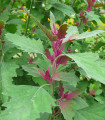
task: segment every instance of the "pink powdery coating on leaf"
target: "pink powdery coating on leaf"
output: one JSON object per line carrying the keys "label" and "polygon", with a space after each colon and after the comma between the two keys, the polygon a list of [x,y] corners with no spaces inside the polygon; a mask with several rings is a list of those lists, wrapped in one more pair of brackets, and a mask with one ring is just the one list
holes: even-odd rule
{"label": "pink powdery coating on leaf", "polygon": [[69,58],[70,57],[64,56],[60,56],[62,57],[58,58],[56,62],[57,66],[57,68],[60,64],[65,65],[66,65]]}
{"label": "pink powdery coating on leaf", "polygon": [[56,28],[56,26],[53,22],[53,26],[52,24],[51,29],[53,35],[56,35],[58,32]]}
{"label": "pink powdery coating on leaf", "polygon": [[72,108],[71,104],[72,106],[72,102],[71,101],[67,102],[60,101],[62,102],[59,103],[61,110],[63,107],[64,110],[68,110],[66,109],[70,108],[70,105]]}
{"label": "pink powdery coating on leaf", "polygon": [[46,49],[45,52],[46,57],[50,60],[52,65],[53,65],[53,62],[55,58],[53,54],[52,56],[49,51],[49,50]]}
{"label": "pink powdery coating on leaf", "polygon": [[80,91],[78,90],[76,90],[72,92],[71,91],[70,95],[68,90],[65,94],[64,91],[63,84],[60,84],[60,93],[59,93],[61,97],[59,100],[61,101],[62,99],[66,99],[67,101],[72,100],[72,99],[77,97],[80,93]]}
{"label": "pink powdery coating on leaf", "polygon": [[43,78],[50,84],[52,84],[52,80],[50,76],[49,70],[49,66],[48,68],[45,72],[44,74],[41,70],[38,69],[38,70]]}
{"label": "pink powdery coating on leaf", "polygon": [[[52,48],[53,48],[53,52],[55,53],[52,55],[50,53],[49,50],[48,50],[46,48],[45,53],[47,58],[51,61],[51,63],[53,65],[53,63],[57,56],[57,57],[62,54],[63,51],[65,46],[62,46],[62,40],[59,40],[55,42],[52,42]],[[67,62],[68,59],[70,59],[67,56],[62,56],[60,57],[56,60],[56,67],[58,67],[61,64],[65,65]],[[61,46],[62,46],[62,47]]]}
{"label": "pink powdery coating on leaf", "polygon": [[96,4],[95,3],[95,0],[87,0],[88,5],[86,9],[87,12],[90,12],[92,9],[92,5]]}

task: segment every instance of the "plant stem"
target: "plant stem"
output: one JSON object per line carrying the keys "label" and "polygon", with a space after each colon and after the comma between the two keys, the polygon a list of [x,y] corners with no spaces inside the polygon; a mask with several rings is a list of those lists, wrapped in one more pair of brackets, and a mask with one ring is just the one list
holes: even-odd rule
{"label": "plant stem", "polygon": [[[0,72],[1,70],[2,63],[3,59],[2,48],[2,43],[1,34],[0,36]],[[2,76],[0,74],[0,105],[2,101]]]}
{"label": "plant stem", "polygon": [[53,76],[56,71],[56,62],[58,58],[62,56],[67,56],[64,54],[60,54],[62,55],[57,56],[54,61],[52,67],[52,72]]}
{"label": "plant stem", "polygon": [[[27,13],[28,17],[28,19],[26,24],[25,35],[27,35],[28,26],[29,26],[30,17]],[[32,4],[34,0],[31,0],[30,9],[30,13],[31,15],[32,8]]]}

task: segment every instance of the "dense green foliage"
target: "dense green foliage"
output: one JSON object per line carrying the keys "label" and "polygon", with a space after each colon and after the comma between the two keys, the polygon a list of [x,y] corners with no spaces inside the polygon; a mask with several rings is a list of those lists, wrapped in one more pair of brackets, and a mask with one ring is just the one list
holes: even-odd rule
{"label": "dense green foliage", "polygon": [[105,120],[105,1],[103,0],[0,0],[0,120]]}

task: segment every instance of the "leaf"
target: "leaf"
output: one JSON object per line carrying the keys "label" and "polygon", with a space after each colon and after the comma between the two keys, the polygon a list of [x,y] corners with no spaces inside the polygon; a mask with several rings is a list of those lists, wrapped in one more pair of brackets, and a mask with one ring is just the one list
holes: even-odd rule
{"label": "leaf", "polygon": [[66,54],[67,56],[71,58],[76,62],[78,66],[82,68],[86,73],[88,77],[90,77],[96,80],[101,82],[101,83],[105,84],[105,61],[102,61],[99,57],[97,53],[77,53],[73,54]]}
{"label": "leaf", "polygon": [[64,25],[61,25],[58,31],[57,35],[59,39],[62,39],[66,37],[64,36],[68,33],[66,33],[67,29],[67,24],[62,24]]}
{"label": "leaf", "polygon": [[11,86],[13,81],[12,77],[16,77],[17,76],[16,71],[17,67],[18,69],[18,65],[15,65],[17,64],[10,62],[12,63],[8,63],[2,62],[4,63],[0,63],[0,95],[1,93],[4,95],[1,96],[0,97],[3,97],[1,99],[3,100],[1,101],[6,101],[7,99],[7,98],[4,94],[4,92],[6,92],[9,88],[10,90],[9,86]]}
{"label": "leaf", "polygon": [[42,88],[40,86],[40,88],[33,86],[27,86],[23,85],[19,86],[19,85],[17,86],[12,86],[10,90],[9,89],[8,94],[12,97],[10,101],[11,102],[4,103],[6,104],[2,105],[7,107],[6,110],[2,111],[0,115],[0,119],[3,120],[35,120],[40,117],[40,113],[46,113],[44,112],[51,113],[52,113],[51,106],[51,105],[55,105],[54,100],[49,94],[49,93]]}
{"label": "leaf", "polygon": [[105,104],[98,104],[97,102],[97,104],[90,106],[86,108],[84,108],[80,110],[76,111],[76,113],[74,119],[75,120],[105,120],[105,111],[104,113],[105,109]]}
{"label": "leaf", "polygon": [[40,53],[43,54],[44,52],[44,50],[41,40],[36,40],[32,39],[31,41],[31,39],[24,36],[22,36],[15,34],[8,33],[7,35],[6,33],[6,39],[11,42],[22,50],[26,52]]}
{"label": "leaf", "polygon": [[78,33],[78,30],[76,26],[72,26],[68,27],[66,36],[65,37],[63,40],[64,43],[66,40],[70,38],[70,36],[74,35]]}
{"label": "leaf", "polygon": [[75,35],[70,36],[68,39],[64,39],[63,42],[63,43],[76,40],[82,39],[94,36],[100,33],[101,33],[105,32],[105,31],[101,30],[95,30],[91,32],[85,32],[81,34]]}
{"label": "leaf", "polygon": [[77,86],[76,85],[79,80],[79,79],[75,74],[74,72],[67,72],[69,73],[65,72],[57,72],[59,73],[55,73],[53,77],[54,80],[63,81],[64,81],[70,84],[71,85]]}
{"label": "leaf", "polygon": [[67,102],[60,102],[60,106],[62,114],[63,114],[65,119],[68,120],[73,120],[74,115],[75,117],[75,112],[76,110],[84,108],[88,106],[86,102],[82,99],[78,97],[78,98],[75,99],[71,101]]}
{"label": "leaf", "polygon": [[58,40],[57,37],[58,36],[52,35],[51,31],[50,31],[44,26],[34,17],[30,14],[28,12],[28,14],[35,22],[39,27],[46,35],[51,41],[57,41]]}
{"label": "leaf", "polygon": [[22,68],[29,73],[28,74],[28,75],[32,75],[34,77],[40,77],[41,76],[36,67],[35,67],[31,65],[22,65]]}
{"label": "leaf", "polygon": [[0,16],[0,20],[3,20],[5,22],[8,20],[9,16],[9,9],[7,7],[7,10],[6,8]]}
{"label": "leaf", "polygon": [[54,36],[55,34],[56,36],[57,32],[55,21],[55,18],[52,12],[50,10],[50,20],[51,32],[52,32]]}
{"label": "leaf", "polygon": [[89,11],[91,12],[86,12],[87,16],[86,14],[86,18],[89,18],[90,22],[92,20],[95,20],[99,25],[100,23],[100,19],[99,18],[100,16],[95,14],[94,11]]}
{"label": "leaf", "polygon": [[19,25],[20,24],[25,24],[23,23],[25,22],[20,19],[12,19],[8,21],[7,24],[15,24]]}
{"label": "leaf", "polygon": [[71,15],[69,14],[74,14],[75,13],[72,7],[59,2],[54,2],[52,5],[52,6],[60,11],[61,11],[65,14],[69,16]]}
{"label": "leaf", "polygon": [[4,26],[4,22],[2,21],[0,21],[0,31]]}

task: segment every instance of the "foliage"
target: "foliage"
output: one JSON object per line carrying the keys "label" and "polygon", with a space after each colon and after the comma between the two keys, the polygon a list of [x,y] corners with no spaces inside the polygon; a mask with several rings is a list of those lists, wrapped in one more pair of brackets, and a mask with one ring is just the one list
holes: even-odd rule
{"label": "foliage", "polygon": [[105,2],[101,1],[93,0],[45,0],[41,1],[35,0],[6,0],[4,1],[0,0],[0,120],[68,120],[105,120],[105,84],[105,19],[105,15],[104,11],[105,7]]}

